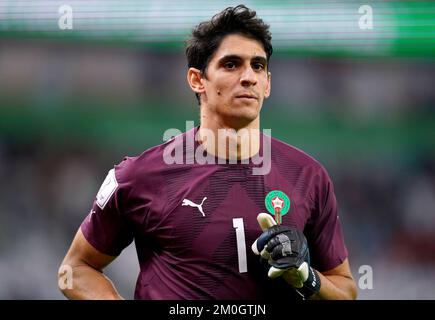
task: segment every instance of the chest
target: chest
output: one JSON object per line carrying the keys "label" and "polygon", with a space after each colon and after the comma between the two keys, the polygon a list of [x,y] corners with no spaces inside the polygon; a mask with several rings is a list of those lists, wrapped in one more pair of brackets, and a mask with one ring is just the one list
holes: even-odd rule
{"label": "chest", "polygon": [[250,248],[251,243],[262,233],[256,218],[260,212],[273,213],[273,200],[282,199],[285,203],[281,204],[283,208],[282,223],[286,225],[292,225],[303,230],[311,214],[310,199],[303,195],[285,179],[277,175],[259,176],[252,175],[250,169],[245,167],[227,167],[220,170],[182,174],[178,173],[174,178],[168,179],[158,196],[160,201],[150,201],[146,222],[140,229],[144,234],[151,235],[153,239],[160,247],[178,254],[185,252],[212,255],[226,248],[233,250],[235,246]]}

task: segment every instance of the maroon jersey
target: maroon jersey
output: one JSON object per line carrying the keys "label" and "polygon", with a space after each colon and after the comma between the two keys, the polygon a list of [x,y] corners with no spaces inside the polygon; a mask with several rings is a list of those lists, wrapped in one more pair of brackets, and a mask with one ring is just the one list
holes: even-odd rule
{"label": "maroon jersey", "polygon": [[347,254],[337,214],[337,205],[332,183],[325,169],[315,160],[303,152],[276,139],[271,139],[271,171],[266,175],[252,175],[254,163],[220,164],[198,164],[193,161],[186,161],[182,164],[166,164],[163,159],[164,150],[170,144],[184,143],[188,134],[184,133],[181,137],[150,149],[137,157],[128,157],[110,171],[97,196],[90,214],[81,225],[84,236],[98,251],[115,257],[134,240],[140,265],[135,294],[135,299],[264,299],[296,297],[291,286],[282,279],[268,279],[267,269],[251,251],[251,245],[262,232],[255,217],[262,212],[268,212],[265,203],[266,196],[275,189],[286,194],[291,202],[288,211],[282,218],[282,225],[292,225],[303,231],[307,238],[313,268],[322,271],[336,267],[344,261]]}

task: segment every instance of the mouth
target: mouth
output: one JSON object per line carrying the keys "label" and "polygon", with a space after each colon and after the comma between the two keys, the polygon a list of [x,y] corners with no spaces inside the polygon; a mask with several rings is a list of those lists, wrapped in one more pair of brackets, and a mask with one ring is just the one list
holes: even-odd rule
{"label": "mouth", "polygon": [[254,95],[250,94],[239,94],[241,95],[237,95],[236,98],[244,99],[248,99],[257,100],[259,99]]}

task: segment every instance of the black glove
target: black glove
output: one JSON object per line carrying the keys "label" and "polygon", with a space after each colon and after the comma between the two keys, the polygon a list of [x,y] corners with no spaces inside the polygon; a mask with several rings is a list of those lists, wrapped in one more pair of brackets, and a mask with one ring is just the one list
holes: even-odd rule
{"label": "black glove", "polygon": [[262,258],[266,259],[271,266],[268,273],[269,278],[275,278],[282,275],[286,278],[305,299],[320,290],[320,278],[316,271],[310,267],[309,251],[307,241],[302,231],[295,228],[281,225],[275,225],[266,229],[254,243],[251,248],[256,255],[260,254]]}

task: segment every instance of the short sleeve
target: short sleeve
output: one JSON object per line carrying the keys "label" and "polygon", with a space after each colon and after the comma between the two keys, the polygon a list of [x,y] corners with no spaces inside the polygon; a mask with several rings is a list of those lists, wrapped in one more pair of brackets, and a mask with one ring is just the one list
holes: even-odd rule
{"label": "short sleeve", "polygon": [[313,198],[315,203],[310,221],[305,231],[310,249],[311,265],[316,269],[320,271],[324,271],[332,269],[338,266],[347,258],[348,254],[345,244],[340,221],[338,215],[337,201],[335,196],[333,184],[325,169],[322,166],[315,180],[312,192],[314,192]]}
{"label": "short sleeve", "polygon": [[133,233],[131,225],[125,215],[125,209],[123,205],[125,198],[128,193],[128,183],[122,180],[122,172],[123,168],[121,164],[110,170],[99,190],[93,204],[91,211],[81,224],[81,229],[85,237],[91,245],[99,251],[105,254],[113,256],[118,256],[124,248],[125,248],[133,241]]}

